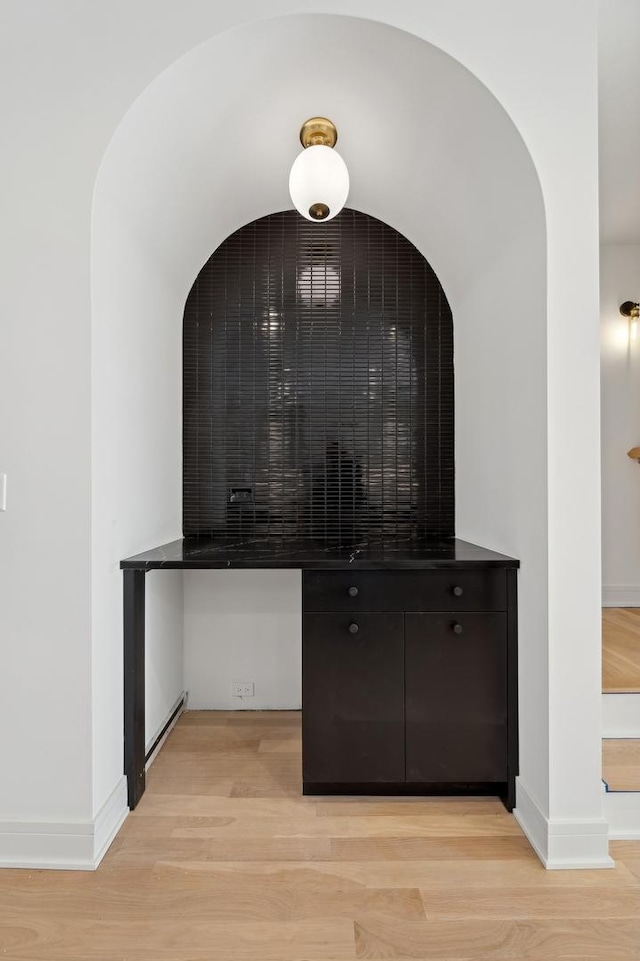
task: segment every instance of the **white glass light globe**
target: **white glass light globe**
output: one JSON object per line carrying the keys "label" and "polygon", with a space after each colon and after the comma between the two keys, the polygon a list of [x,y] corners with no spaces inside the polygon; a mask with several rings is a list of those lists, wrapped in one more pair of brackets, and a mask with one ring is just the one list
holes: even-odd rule
{"label": "white glass light globe", "polygon": [[327,221],[336,216],[345,205],[349,189],[349,175],[345,162],[335,149],[324,145],[315,145],[306,148],[299,154],[292,166],[289,179],[289,188],[292,201],[299,213],[308,220],[317,221]]}

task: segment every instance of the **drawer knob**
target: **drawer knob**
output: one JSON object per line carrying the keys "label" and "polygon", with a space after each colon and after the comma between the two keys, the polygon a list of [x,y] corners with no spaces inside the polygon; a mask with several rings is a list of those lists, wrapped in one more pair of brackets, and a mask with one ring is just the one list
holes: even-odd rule
{"label": "drawer knob", "polygon": [[359,625],[356,623],[351,623],[349,626],[349,632],[353,634],[354,634],[358,633],[359,629]]}
{"label": "drawer knob", "polygon": [[463,594],[463,588],[459,586],[454,586],[452,590],[453,595],[457,597],[461,597]]}
{"label": "drawer knob", "polygon": [[358,596],[359,592],[358,588],[354,586],[350,586],[348,589],[348,593],[350,597],[354,597]]}
{"label": "drawer knob", "polygon": [[452,625],[452,629],[455,634],[459,635],[463,633],[463,628],[461,624],[455,621]]}

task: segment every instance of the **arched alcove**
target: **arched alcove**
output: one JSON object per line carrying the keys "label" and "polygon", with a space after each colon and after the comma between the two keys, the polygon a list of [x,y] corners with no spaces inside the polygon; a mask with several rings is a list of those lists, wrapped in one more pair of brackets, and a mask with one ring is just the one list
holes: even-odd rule
{"label": "arched alcove", "polygon": [[[341,16],[296,14],[253,23],[214,37],[188,53],[158,77],[123,117],[104,158],[95,189],[92,248],[94,667],[112,694],[95,707],[96,739],[105,762],[97,794],[120,768],[121,614],[117,559],[181,535],[182,314],[193,279],[213,250],[242,225],[289,206],[286,175],[299,149],[300,122],[317,112],[335,120],[353,185],[348,203],[398,230],[429,261],[445,288],[455,319],[456,528],[459,536],[520,557],[521,771],[537,798],[548,798],[549,779],[547,606],[546,239],[544,204],[534,163],[513,121],[487,88],[460,63],[422,39],[380,23]],[[162,665],[170,658],[156,649],[153,612],[162,601],[149,580],[148,682],[158,690],[157,704],[169,701]],[[209,676],[203,650],[187,645],[187,680]],[[174,627],[178,630],[181,582],[176,582]],[[309,48],[324,50],[322,58],[308,58]]]}
{"label": "arched alcove", "polygon": [[270,215],[241,228],[221,244],[201,269],[187,299],[184,316],[183,392],[183,528],[185,535],[211,535],[230,538],[265,536],[312,538],[454,537],[454,436],[453,329],[451,311],[441,285],[426,259],[399,232],[368,215],[347,208],[327,224],[309,223],[292,210]]}

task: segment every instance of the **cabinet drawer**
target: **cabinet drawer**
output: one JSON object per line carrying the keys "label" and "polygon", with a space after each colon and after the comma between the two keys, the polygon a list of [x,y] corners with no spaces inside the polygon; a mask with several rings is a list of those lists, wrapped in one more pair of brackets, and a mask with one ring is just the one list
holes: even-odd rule
{"label": "cabinet drawer", "polygon": [[449,569],[426,571],[419,570],[303,572],[303,611],[351,612],[460,611],[505,611],[507,606],[506,572],[501,569]]}

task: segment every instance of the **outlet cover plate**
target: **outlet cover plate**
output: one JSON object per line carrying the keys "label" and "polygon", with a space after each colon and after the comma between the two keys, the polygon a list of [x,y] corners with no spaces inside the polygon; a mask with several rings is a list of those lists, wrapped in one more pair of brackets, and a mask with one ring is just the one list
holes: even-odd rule
{"label": "outlet cover plate", "polygon": [[254,682],[242,681],[234,681],[232,684],[232,696],[244,698],[245,697],[253,697],[255,694],[255,687]]}

